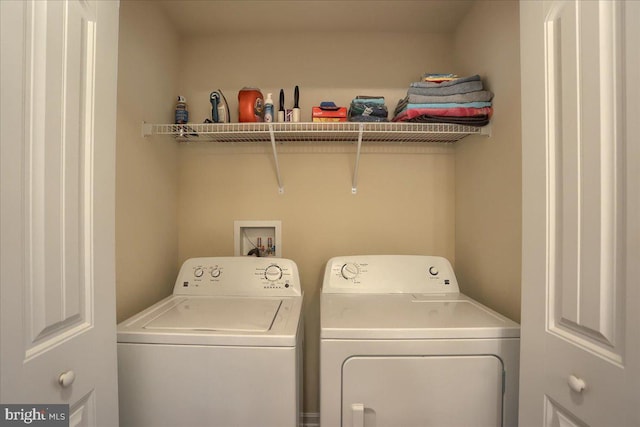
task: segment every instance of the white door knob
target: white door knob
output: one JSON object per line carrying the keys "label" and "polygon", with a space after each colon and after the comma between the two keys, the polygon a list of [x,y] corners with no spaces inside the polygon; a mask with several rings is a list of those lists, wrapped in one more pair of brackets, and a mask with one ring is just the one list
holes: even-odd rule
{"label": "white door knob", "polygon": [[73,383],[75,379],[75,375],[74,371],[70,370],[63,373],[59,375],[58,381],[61,386],[65,388],[68,387],[73,384]]}
{"label": "white door knob", "polygon": [[580,393],[586,388],[586,384],[584,380],[574,375],[570,375],[568,379],[568,382],[570,389],[577,393]]}

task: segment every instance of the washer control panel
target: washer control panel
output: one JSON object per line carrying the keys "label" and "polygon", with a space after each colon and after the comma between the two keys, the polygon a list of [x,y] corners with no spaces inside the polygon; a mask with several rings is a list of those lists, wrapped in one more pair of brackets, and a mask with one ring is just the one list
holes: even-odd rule
{"label": "washer control panel", "polygon": [[367,255],[365,256],[353,256],[332,258],[326,265],[323,287],[323,292],[328,293],[451,293],[459,292],[459,287],[452,268],[448,260],[442,257],[434,256],[390,255]]}
{"label": "washer control panel", "polygon": [[290,296],[301,295],[301,289],[297,265],[291,260],[281,258],[235,257],[204,257],[188,259],[183,263],[174,287],[174,294],[185,295],[219,295]]}

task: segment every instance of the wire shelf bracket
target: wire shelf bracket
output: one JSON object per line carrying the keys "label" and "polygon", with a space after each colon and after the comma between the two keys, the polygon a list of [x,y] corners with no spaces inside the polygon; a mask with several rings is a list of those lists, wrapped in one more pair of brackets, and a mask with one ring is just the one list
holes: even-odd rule
{"label": "wire shelf bracket", "polygon": [[282,182],[280,171],[279,163],[277,153],[275,136],[273,126],[273,124],[269,124],[269,131],[271,142],[272,148],[277,180],[278,184],[278,190],[279,194],[284,194],[284,188]]}
{"label": "wire shelf bracket", "polygon": [[351,191],[353,195],[357,194],[357,181],[359,166],[359,160],[360,158],[362,141],[364,129],[364,125],[360,123],[357,144],[356,158],[355,161],[353,177],[352,184],[352,189]]}
{"label": "wire shelf bracket", "polygon": [[261,144],[270,143],[273,155],[275,170],[279,194],[285,194],[278,157],[277,144],[326,143],[339,143],[356,144],[356,155],[352,180],[351,194],[357,194],[358,175],[363,143],[368,144],[450,144],[471,135],[491,136],[491,125],[480,127],[442,123],[418,123],[396,122],[373,123],[337,122],[232,123],[180,124],[154,124],[143,122],[141,131],[144,138],[154,135],[171,135],[180,143],[196,143],[211,142],[223,144]]}

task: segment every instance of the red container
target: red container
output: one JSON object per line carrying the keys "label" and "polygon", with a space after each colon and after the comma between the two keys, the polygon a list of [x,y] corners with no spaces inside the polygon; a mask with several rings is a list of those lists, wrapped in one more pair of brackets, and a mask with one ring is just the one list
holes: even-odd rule
{"label": "red container", "polygon": [[262,122],[264,113],[264,103],[263,96],[260,90],[256,88],[245,87],[238,92],[238,100],[239,122]]}
{"label": "red container", "polygon": [[334,109],[323,109],[319,107],[312,107],[312,122],[347,122],[347,107],[337,107]]}

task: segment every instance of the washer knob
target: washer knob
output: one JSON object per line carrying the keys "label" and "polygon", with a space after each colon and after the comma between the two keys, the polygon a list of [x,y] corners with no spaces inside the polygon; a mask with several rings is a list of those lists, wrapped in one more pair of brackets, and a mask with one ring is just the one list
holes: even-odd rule
{"label": "washer knob", "polygon": [[198,278],[202,277],[204,273],[204,269],[201,267],[197,267],[194,271],[194,276]]}
{"label": "washer knob", "polygon": [[273,282],[279,280],[282,276],[282,270],[278,265],[274,264],[272,264],[265,269],[265,278],[269,281]]}
{"label": "washer knob", "polygon": [[351,279],[355,279],[359,273],[359,269],[356,263],[347,263],[342,266],[341,270],[341,274],[345,279],[349,280]]}
{"label": "washer knob", "polygon": [[221,270],[217,267],[213,267],[210,273],[212,277],[212,278],[216,278],[220,277],[221,273]]}
{"label": "washer knob", "polygon": [[438,269],[434,266],[430,266],[428,270],[431,275],[433,276],[437,276],[439,273]]}

